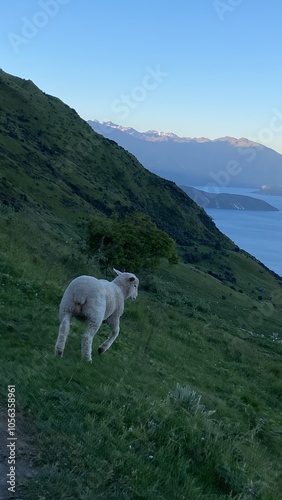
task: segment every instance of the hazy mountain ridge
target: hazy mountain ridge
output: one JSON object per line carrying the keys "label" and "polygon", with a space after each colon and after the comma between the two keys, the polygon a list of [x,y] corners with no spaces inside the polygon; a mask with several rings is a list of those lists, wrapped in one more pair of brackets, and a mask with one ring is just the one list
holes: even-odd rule
{"label": "hazy mountain ridge", "polygon": [[121,127],[110,122],[101,123],[97,121],[88,121],[89,125],[97,132],[115,141],[120,145],[134,154],[144,166],[153,172],[180,185],[204,185],[209,184],[221,187],[249,187],[258,188],[265,184],[277,185],[281,184],[282,172],[282,155],[271,149],[243,138],[239,139],[228,137],[211,140],[204,138],[197,139],[193,138],[180,138],[171,133],[167,134],[154,131],[140,133],[131,128]]}
{"label": "hazy mountain ridge", "polygon": [[261,188],[257,191],[254,192],[257,194],[263,195],[278,196],[282,196],[282,185],[278,185],[274,186],[261,186]]}
{"label": "hazy mountain ridge", "polygon": [[164,141],[168,141],[180,143],[189,143],[193,142],[197,143],[210,142],[227,142],[235,145],[239,147],[263,147],[261,144],[251,141],[245,138],[236,138],[228,136],[222,137],[215,139],[211,139],[204,137],[197,138],[195,137],[183,137],[171,132],[167,132],[154,130],[149,130],[144,132],[140,132],[135,129],[131,127],[125,127],[114,123],[110,121],[99,122],[98,120],[88,121],[88,122],[91,127],[95,129],[95,127],[101,127],[101,132],[105,127],[108,128],[109,127],[115,130],[119,130],[142,140],[147,141],[157,141],[161,142]]}
{"label": "hazy mountain ridge", "polygon": [[204,208],[211,208],[233,210],[272,211],[279,211],[279,209],[264,201],[250,196],[234,194],[222,193],[211,193],[200,190],[193,187],[184,186],[180,186],[198,205]]}

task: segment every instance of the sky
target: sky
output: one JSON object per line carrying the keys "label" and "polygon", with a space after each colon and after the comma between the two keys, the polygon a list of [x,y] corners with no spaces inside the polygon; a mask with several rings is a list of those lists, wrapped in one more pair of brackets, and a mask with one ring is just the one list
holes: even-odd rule
{"label": "sky", "polygon": [[140,131],[155,130],[170,132],[187,137],[205,137],[212,139],[226,136],[247,138],[263,144],[282,153],[282,69],[281,58],[282,36],[282,0],[161,0],[102,0],[10,0],[1,3],[0,31],[1,41],[0,67],[7,72],[32,81],[43,91],[59,98],[76,110],[84,120],[112,121],[123,126],[131,126]]}

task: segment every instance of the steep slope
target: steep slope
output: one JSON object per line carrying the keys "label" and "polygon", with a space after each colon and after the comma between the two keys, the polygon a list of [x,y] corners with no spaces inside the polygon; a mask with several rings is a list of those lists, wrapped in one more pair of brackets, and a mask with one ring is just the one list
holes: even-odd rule
{"label": "steep slope", "polygon": [[[4,478],[9,471],[7,441],[7,387],[15,387],[16,413],[16,498],[27,500],[38,498],[46,499],[153,500],[160,498],[227,500],[231,498],[270,500],[281,497],[282,401],[281,281],[260,264],[221,235],[190,199],[172,184],[151,175],[132,157],[115,144],[93,133],[75,113],[58,100],[44,95],[32,83],[1,74],[1,123],[0,284],[0,390],[1,472]],[[84,325],[74,320],[63,360],[54,356],[54,346],[58,330],[58,306],[64,289],[71,279],[80,274],[91,274],[102,277],[95,260],[83,251],[84,225],[94,213],[105,217],[113,208],[121,212],[137,208],[148,210],[181,241],[187,242],[186,231],[194,245],[177,247],[183,260],[173,267],[164,262],[156,275],[142,275],[138,301],[127,301],[121,324],[121,334],[111,349],[100,357],[96,350],[102,339],[94,338],[92,365],[80,362],[80,343]],[[7,498],[7,483],[0,480],[0,498]],[[105,339],[110,330],[104,324],[98,335]]]}
{"label": "steep slope", "polygon": [[280,184],[282,173],[282,155],[271,149],[243,138],[237,139],[230,137],[225,137],[214,140],[204,138],[196,139],[178,137],[173,134],[166,134],[153,131],[142,133],[115,125],[110,122],[102,123],[95,121],[88,121],[93,129],[112,139],[135,155],[142,164],[150,170],[181,185],[196,186],[208,184],[223,187],[251,187],[258,188],[264,184]]}
{"label": "steep slope", "polygon": [[74,111],[57,99],[41,92],[32,82],[13,77],[1,71],[0,76],[0,147],[1,159],[0,198],[4,204],[12,206],[17,210],[27,206],[34,212],[49,214],[50,217],[61,217],[66,221],[80,224],[95,211],[109,216],[113,211],[123,214],[134,211],[140,211],[149,214],[161,229],[165,230],[181,244],[190,244],[194,241],[210,243],[224,239],[211,220],[200,208],[173,183],[164,180],[143,168],[134,156],[124,150],[115,143],[94,132]]}

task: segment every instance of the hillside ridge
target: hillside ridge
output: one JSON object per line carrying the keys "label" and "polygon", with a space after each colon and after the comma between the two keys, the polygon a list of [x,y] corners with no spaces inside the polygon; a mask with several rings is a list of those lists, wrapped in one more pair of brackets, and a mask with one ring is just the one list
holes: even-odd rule
{"label": "hillside ridge", "polygon": [[12,77],[0,71],[0,91],[1,126],[0,152],[2,156],[0,195],[2,202],[18,210],[27,205],[33,210],[44,211],[56,217],[59,213],[66,220],[71,219],[80,225],[83,211],[88,218],[94,213],[99,213],[107,216],[116,211],[121,216],[134,211],[140,211],[148,214],[160,228],[164,230],[180,244],[189,244],[193,241],[215,242],[223,237],[209,217],[180,189],[172,182],[167,181],[145,169],[134,156],[112,141],[94,132],[85,121],[80,118],[76,112],[57,98],[44,94],[31,82]]}

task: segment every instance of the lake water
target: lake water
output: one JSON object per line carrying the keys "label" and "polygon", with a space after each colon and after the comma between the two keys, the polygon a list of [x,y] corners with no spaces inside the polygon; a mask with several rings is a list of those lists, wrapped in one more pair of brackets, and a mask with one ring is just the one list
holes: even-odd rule
{"label": "lake water", "polygon": [[213,190],[202,186],[194,186],[198,189],[201,189],[209,192],[239,194],[250,196],[263,200],[281,211],[271,212],[239,210],[206,209],[206,212],[211,216],[217,227],[240,247],[257,258],[270,269],[282,277],[282,196],[270,196],[258,195],[253,193],[254,189],[242,188],[217,188]]}

